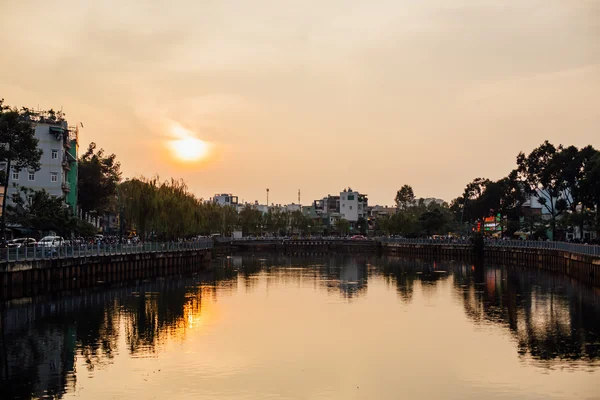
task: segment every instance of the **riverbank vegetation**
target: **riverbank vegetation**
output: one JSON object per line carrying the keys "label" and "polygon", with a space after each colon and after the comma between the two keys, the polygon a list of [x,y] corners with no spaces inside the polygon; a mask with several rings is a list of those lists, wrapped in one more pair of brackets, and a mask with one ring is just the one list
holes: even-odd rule
{"label": "riverbank vegetation", "polygon": [[580,149],[574,146],[554,145],[546,141],[528,154],[521,153],[517,156],[515,168],[504,177],[494,180],[478,177],[466,185],[462,195],[447,204],[430,203],[426,205],[423,199],[416,199],[411,186],[405,185],[398,191],[395,199],[398,210],[397,214],[384,218],[377,223],[383,234],[395,234],[411,237],[422,235],[457,233],[465,235],[478,230],[485,230],[486,221],[492,220],[491,224],[497,234],[511,237],[517,232],[530,237],[563,240],[574,231],[593,233],[600,238],[600,152],[589,145]]}

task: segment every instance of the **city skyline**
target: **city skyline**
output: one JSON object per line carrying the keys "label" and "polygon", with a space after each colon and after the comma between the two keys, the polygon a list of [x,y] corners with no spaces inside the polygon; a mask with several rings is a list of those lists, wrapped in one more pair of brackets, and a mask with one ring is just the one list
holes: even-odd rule
{"label": "city skyline", "polygon": [[302,7],[271,1],[258,8],[236,0],[212,4],[183,1],[147,6],[144,2],[88,4],[68,0],[32,6],[28,1],[0,5],[0,20],[6,32],[0,40],[7,63],[0,64],[0,95],[9,105],[63,109],[71,122],[83,121],[80,137],[82,149],[91,141],[118,157],[126,177],[159,175],[163,178],[183,178],[197,197],[209,198],[216,193],[231,192],[248,201],[266,201],[266,187],[270,188],[269,203],[296,203],[299,188],[306,203],[348,186],[368,194],[370,204],[392,205],[395,193],[404,183],[413,186],[417,197],[435,197],[449,201],[461,194],[465,183],[479,176],[497,180],[513,168],[519,151],[528,152],[545,140],[557,143],[600,146],[598,135],[600,94],[600,9],[593,1],[547,1],[542,8],[533,0],[520,1],[402,2],[383,1],[376,7],[359,1],[303,2]]}

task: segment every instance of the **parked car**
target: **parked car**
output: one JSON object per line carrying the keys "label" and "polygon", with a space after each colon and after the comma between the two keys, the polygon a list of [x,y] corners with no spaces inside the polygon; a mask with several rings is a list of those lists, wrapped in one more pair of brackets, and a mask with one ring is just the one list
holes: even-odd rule
{"label": "parked car", "polygon": [[31,238],[19,238],[11,240],[8,244],[8,247],[11,248],[29,247],[33,247],[37,245],[37,243],[35,239]]}
{"label": "parked car", "polygon": [[47,236],[43,238],[37,243],[38,247],[56,247],[63,246],[64,244],[64,240],[62,237],[56,236]]}
{"label": "parked car", "polygon": [[368,239],[364,236],[360,235],[355,235],[351,237],[351,240],[366,240]]}

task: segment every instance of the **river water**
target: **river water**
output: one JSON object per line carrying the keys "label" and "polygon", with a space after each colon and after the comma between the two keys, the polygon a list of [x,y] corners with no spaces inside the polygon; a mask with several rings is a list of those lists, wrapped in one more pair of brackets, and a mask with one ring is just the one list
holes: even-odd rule
{"label": "river water", "polygon": [[1,308],[0,398],[157,399],[600,399],[600,290],[541,270],[490,266],[476,267],[460,262],[428,262],[388,257],[348,256],[295,257],[268,255],[223,257],[214,261],[210,272],[97,289],[78,294],[61,294],[44,300],[15,302]]}

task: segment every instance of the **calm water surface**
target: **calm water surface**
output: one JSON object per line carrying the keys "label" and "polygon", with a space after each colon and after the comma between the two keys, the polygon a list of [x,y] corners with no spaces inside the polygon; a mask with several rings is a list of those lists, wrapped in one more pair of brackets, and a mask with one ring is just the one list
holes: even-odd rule
{"label": "calm water surface", "polygon": [[600,291],[563,277],[535,270],[495,267],[477,268],[461,263],[442,263],[360,256],[291,257],[267,255],[218,259],[212,273],[156,280],[120,288],[102,288],[80,295],[65,295],[33,304],[12,304],[1,309],[0,376],[0,398],[162,399],[600,399]]}

